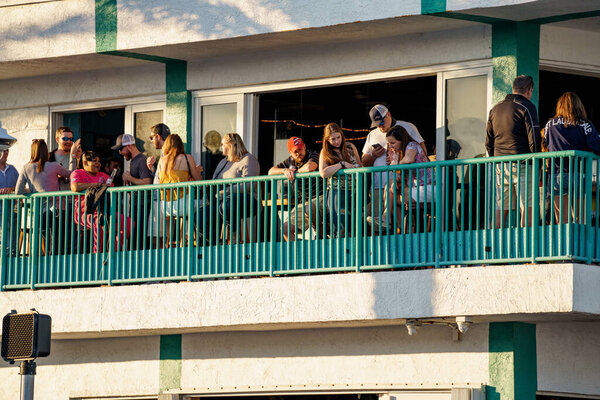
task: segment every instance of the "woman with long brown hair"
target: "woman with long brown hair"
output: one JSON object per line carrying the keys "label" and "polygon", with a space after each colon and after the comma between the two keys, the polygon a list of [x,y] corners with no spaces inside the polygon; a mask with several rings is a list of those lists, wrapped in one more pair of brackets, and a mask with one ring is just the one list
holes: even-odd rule
{"label": "woman with long brown hair", "polygon": [[[66,169],[57,162],[52,162],[48,161],[50,156],[46,142],[42,139],[33,139],[31,146],[31,153],[30,160],[24,167],[17,181],[15,189],[15,194],[24,194],[27,185],[30,193],[45,192],[54,192],[60,190],[60,178],[68,180],[72,171]],[[41,212],[42,232],[47,242],[50,235],[46,235],[47,230],[51,234],[52,227],[56,224],[61,224],[60,229],[67,233],[66,227],[70,222],[65,220],[66,217],[58,218],[60,210],[64,210],[68,197],[55,197],[53,198],[45,198],[41,204]],[[76,152],[76,146],[71,146],[70,168],[75,171],[77,161],[75,156]],[[50,227],[46,227],[47,221],[51,221],[56,216],[58,221],[50,223]],[[55,240],[56,249],[58,249],[59,242]]]}
{"label": "woman with long brown hair", "polygon": [[[59,190],[59,178],[69,178],[71,171],[66,169],[56,162],[49,162],[49,153],[47,145],[43,139],[33,139],[31,147],[31,155],[30,160],[23,168],[16,185],[15,194],[24,194],[26,184],[31,193],[42,192],[50,192]],[[77,161],[74,155],[74,151],[75,147],[72,147],[71,154],[71,169],[75,171]]]}
{"label": "woman with long brown hair", "polygon": [[324,178],[329,178],[327,186],[326,204],[334,225],[335,229],[332,233],[333,236],[343,236],[346,210],[346,191],[351,190],[350,177],[346,176],[333,177],[339,170],[360,167],[362,166],[361,159],[355,146],[351,143],[347,141],[340,126],[335,123],[328,123],[324,129],[323,144],[323,148],[320,153],[319,160],[319,169],[320,175]]}
{"label": "woman with long brown hair", "polygon": [[[544,130],[544,143],[550,151],[578,150],[590,151],[600,155],[600,135],[592,123],[588,120],[586,111],[579,97],[574,92],[565,92],[557,101],[555,116],[546,123]],[[577,196],[581,196],[581,189],[578,185],[580,180],[575,174],[576,170],[570,170],[569,161],[564,160],[562,170],[558,162],[554,162],[554,173],[550,173],[551,180],[554,175],[553,182],[550,182],[549,187],[554,198],[554,205],[555,215],[558,221],[567,222],[569,213],[561,210],[561,194],[564,207],[568,207],[568,195],[570,186],[573,194],[572,204]],[[583,173],[580,167],[577,176]],[[573,215],[576,220],[578,215]]]}

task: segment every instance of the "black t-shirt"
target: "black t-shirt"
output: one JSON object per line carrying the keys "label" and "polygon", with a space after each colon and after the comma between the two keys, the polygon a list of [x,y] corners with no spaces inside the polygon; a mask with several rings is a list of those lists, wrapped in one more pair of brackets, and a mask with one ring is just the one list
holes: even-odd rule
{"label": "black t-shirt", "polygon": [[[150,209],[150,203],[152,199],[152,195],[148,192],[145,196],[143,192],[136,193],[132,195],[131,207],[131,215],[135,218],[139,214],[141,215],[148,214]],[[130,165],[130,172],[131,176],[137,179],[144,179],[149,178],[152,180],[153,176],[147,166],[146,161],[146,157],[141,153],[131,160]],[[142,199],[142,202],[140,202],[138,207],[138,199]]]}
{"label": "black t-shirt", "polygon": [[135,157],[131,160],[130,167],[130,172],[131,176],[137,179],[145,179],[150,178],[152,180],[153,176],[147,166],[146,157],[141,153]]}
{"label": "black t-shirt", "polygon": [[[297,191],[298,195],[297,199],[298,203],[308,200],[316,196],[317,192],[316,180],[321,178],[310,178],[310,180],[296,180],[297,183],[287,182],[292,185],[297,184]],[[296,162],[291,156],[275,166],[278,168],[289,168],[294,165],[298,170],[310,161],[315,162],[318,166],[319,154],[316,152],[307,150],[304,159],[300,162]],[[290,193],[293,186],[288,186],[288,193]],[[290,197],[290,201],[294,202],[297,200]],[[304,191],[303,188],[303,181],[304,183]]]}

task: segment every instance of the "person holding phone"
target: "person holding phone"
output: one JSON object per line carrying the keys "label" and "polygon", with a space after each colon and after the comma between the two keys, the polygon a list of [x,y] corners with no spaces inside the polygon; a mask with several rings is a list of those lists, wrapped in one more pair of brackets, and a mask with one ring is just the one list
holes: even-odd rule
{"label": "person holding phone", "polygon": [[[382,166],[390,164],[387,155],[387,143],[386,134],[393,126],[402,126],[408,133],[412,140],[419,144],[425,155],[427,155],[427,151],[423,139],[415,125],[409,122],[397,120],[393,118],[387,107],[378,103],[370,110],[369,115],[371,119],[371,128],[375,128],[368,135],[363,148],[362,160],[363,166]],[[381,213],[380,207],[384,205],[383,193],[387,184],[388,176],[385,172],[375,174],[372,184],[372,189],[370,192],[370,202],[367,206],[367,215],[373,217],[369,219],[377,222]]]}

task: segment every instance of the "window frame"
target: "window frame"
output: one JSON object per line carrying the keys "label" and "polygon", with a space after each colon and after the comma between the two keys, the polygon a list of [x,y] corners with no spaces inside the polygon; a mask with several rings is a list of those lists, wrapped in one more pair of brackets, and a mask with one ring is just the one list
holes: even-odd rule
{"label": "window frame", "polygon": [[[346,84],[354,84],[374,82],[395,79],[417,78],[423,76],[437,76],[436,111],[436,155],[438,160],[443,160],[445,155],[445,80],[453,78],[486,75],[488,80],[487,95],[487,113],[491,109],[492,93],[492,59],[482,59],[465,62],[442,64],[420,67],[348,75],[324,78],[315,78],[273,83],[268,83],[227,88],[197,90],[191,91],[194,99],[193,118],[192,146],[195,157],[201,149],[201,126],[199,105],[223,104],[214,102],[218,99],[237,98],[243,108],[238,107],[238,125],[243,127],[242,137],[250,151],[257,154],[258,107],[260,94],[264,93],[324,87]],[[243,118],[240,125],[240,113]]]}

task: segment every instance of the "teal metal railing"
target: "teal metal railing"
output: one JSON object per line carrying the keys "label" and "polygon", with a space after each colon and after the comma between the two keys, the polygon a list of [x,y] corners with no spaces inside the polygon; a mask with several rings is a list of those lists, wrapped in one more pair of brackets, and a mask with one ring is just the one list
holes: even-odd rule
{"label": "teal metal railing", "polygon": [[29,196],[0,196],[2,211],[0,253],[0,286],[1,290],[177,280],[192,280],[239,276],[266,276],[308,273],[512,263],[534,263],[556,261],[598,262],[600,245],[597,178],[600,174],[599,157],[590,153],[571,151],[529,155],[483,158],[344,170],[332,178],[322,179],[317,173],[301,174],[292,183],[282,176],[262,176],[243,179],[191,182],[169,185],[110,188],[94,212],[85,211],[82,194],[67,192],[40,193]]}

